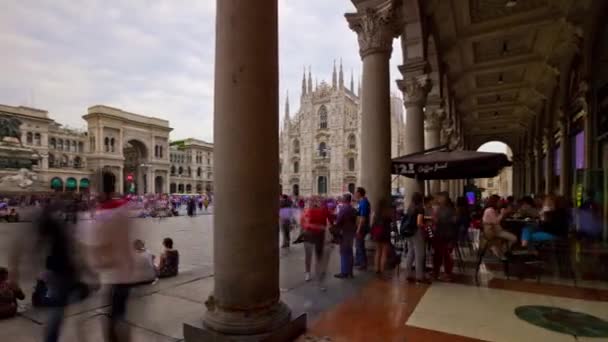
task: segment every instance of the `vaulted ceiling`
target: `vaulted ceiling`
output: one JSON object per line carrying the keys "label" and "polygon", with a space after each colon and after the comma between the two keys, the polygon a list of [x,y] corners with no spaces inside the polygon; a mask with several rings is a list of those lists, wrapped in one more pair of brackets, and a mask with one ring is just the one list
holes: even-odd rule
{"label": "vaulted ceiling", "polygon": [[517,1],[497,0],[422,0],[424,14],[429,20],[429,31],[434,37],[443,71],[448,75],[451,93],[455,98],[457,112],[463,119],[464,131],[472,145],[490,139],[501,139],[513,144],[525,132],[551,99],[559,74],[559,60],[566,43],[572,40],[574,29],[569,20],[590,1],[582,0],[521,0]]}

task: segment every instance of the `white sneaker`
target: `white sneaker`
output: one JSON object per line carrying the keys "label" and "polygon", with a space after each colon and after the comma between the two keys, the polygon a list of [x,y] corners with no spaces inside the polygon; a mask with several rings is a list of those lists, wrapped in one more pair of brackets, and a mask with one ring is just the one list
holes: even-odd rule
{"label": "white sneaker", "polygon": [[307,282],[311,280],[312,279],[311,276],[310,272],[306,272],[305,275],[305,281]]}

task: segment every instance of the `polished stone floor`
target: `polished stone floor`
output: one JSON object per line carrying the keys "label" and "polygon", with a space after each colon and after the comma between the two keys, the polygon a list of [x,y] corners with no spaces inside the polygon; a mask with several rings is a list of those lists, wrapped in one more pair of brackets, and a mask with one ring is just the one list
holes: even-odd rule
{"label": "polished stone floor", "polygon": [[[327,277],[327,292],[321,292],[313,282],[305,282],[303,275],[304,255],[302,245],[285,250],[281,250],[281,270],[280,283],[282,298],[296,314],[306,312],[309,316],[309,332],[299,341],[337,341],[341,342],[372,341],[558,341],[606,341],[601,338],[577,337],[548,330],[518,319],[513,310],[522,305],[536,305],[551,306],[588,314],[608,321],[608,283],[581,279],[576,285],[570,280],[543,276],[539,284],[534,280],[506,279],[500,270],[490,267],[483,267],[481,285],[477,287],[468,268],[451,283],[434,283],[430,285],[409,285],[402,276],[393,271],[384,278],[377,278],[372,272],[358,273],[354,280],[341,280]],[[203,303],[213,288],[212,215],[201,215],[193,218],[185,217],[134,220],[134,237],[143,239],[154,253],[159,253],[162,237],[172,237],[182,257],[182,272],[178,277],[135,289],[131,298],[126,326],[131,328],[134,341],[179,341],[183,339],[182,324],[199,322],[204,311]],[[98,294],[69,308],[62,341],[102,341],[101,328],[107,308],[106,292],[103,288]],[[24,305],[19,316],[13,319],[0,321],[0,340],[20,342],[40,341],[46,320],[46,312],[32,309]],[[0,224],[0,265],[6,264],[6,253],[14,237],[27,231],[26,224]],[[329,271],[330,275],[338,271],[338,254],[334,249],[330,260]],[[24,283],[25,291],[32,285]],[[83,221],[85,231],[89,223]]]}

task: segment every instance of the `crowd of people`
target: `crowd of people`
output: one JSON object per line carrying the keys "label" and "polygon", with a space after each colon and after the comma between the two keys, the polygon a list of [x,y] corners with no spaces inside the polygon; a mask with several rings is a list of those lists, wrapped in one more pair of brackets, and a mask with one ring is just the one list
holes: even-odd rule
{"label": "crowd of people", "polygon": [[[563,197],[551,195],[534,197],[526,196],[518,200],[511,196],[504,198],[494,195],[471,204],[466,197],[460,197],[454,202],[446,191],[426,197],[419,193],[411,195],[408,208],[400,208],[397,203],[382,199],[372,208],[363,188],[357,188],[354,197],[348,193],[336,199],[319,197],[297,198],[282,195],[280,204],[279,223],[284,249],[292,243],[304,243],[305,257],[305,281],[316,280],[322,290],[329,256],[334,245],[339,247],[341,269],[335,276],[342,279],[353,278],[355,267],[364,272],[368,267],[365,242],[371,239],[375,244],[373,269],[379,276],[402,260],[395,246],[405,242],[405,277],[411,282],[428,283],[434,280],[452,281],[454,265],[453,253],[458,244],[479,245],[480,239],[490,243],[492,253],[504,262],[508,262],[514,250],[527,250],[533,254],[534,247],[551,241],[573,237],[594,241],[601,239],[602,229],[601,209],[593,201],[593,194],[589,193],[579,208],[574,209]],[[432,270],[427,274],[426,255],[429,250],[432,254]],[[297,238],[292,242],[290,232],[298,227],[301,231]],[[316,264],[314,275],[311,271],[313,258]]]}
{"label": "crowd of people", "polygon": [[[0,318],[13,317],[17,312],[17,300],[25,299],[20,284],[20,270],[43,269],[38,274],[31,301],[33,307],[48,307],[49,319],[46,326],[45,341],[52,342],[59,340],[65,309],[69,304],[85,299],[104,285],[109,288],[110,304],[109,321],[105,330],[107,341],[126,340],[120,337],[128,333],[128,328],[117,329],[117,323],[125,317],[130,290],[135,286],[157,283],[158,279],[177,276],[179,272],[179,254],[172,239],[167,237],[162,242],[162,251],[158,258],[147,249],[143,240],[134,238],[131,232],[132,221],[129,214],[133,201],[129,198],[113,197],[108,194],[99,198],[96,208],[95,220],[89,225],[72,224],[62,215],[73,202],[58,199],[49,201],[42,205],[30,228],[19,235],[13,245],[8,268],[0,268]],[[39,266],[36,260],[44,260]]]}

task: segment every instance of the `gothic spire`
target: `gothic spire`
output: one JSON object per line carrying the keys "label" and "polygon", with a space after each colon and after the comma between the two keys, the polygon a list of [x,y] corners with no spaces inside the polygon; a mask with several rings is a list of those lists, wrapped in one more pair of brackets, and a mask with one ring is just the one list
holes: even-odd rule
{"label": "gothic spire", "polygon": [[353,94],[354,92],[354,78],[352,69],[351,68],[351,73],[350,86],[350,90]]}
{"label": "gothic spire", "polygon": [[337,89],[337,77],[336,66],[336,62],[334,58],[333,65],[332,82],[332,89]]}
{"label": "gothic spire", "polygon": [[339,89],[343,89],[344,87],[344,77],[343,73],[342,58],[340,58],[339,76]]}
{"label": "gothic spire", "polygon": [[361,97],[361,89],[362,91],[361,84],[361,76],[358,80],[358,89],[357,96]]}
{"label": "gothic spire", "polygon": [[289,93],[287,89],[287,91],[285,105],[285,120],[289,120],[290,115],[289,100]]}
{"label": "gothic spire", "polygon": [[308,81],[308,86],[307,93],[312,93],[312,79],[311,70],[311,66],[309,66]]}
{"label": "gothic spire", "polygon": [[304,65],[303,77],[302,82],[301,96],[302,98],[306,96],[307,91],[306,84],[306,69]]}

